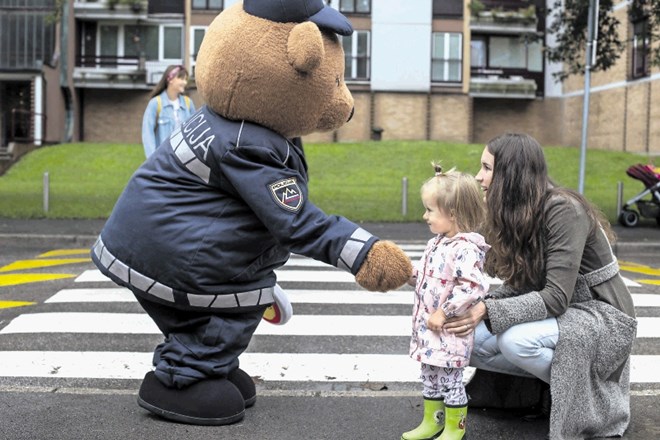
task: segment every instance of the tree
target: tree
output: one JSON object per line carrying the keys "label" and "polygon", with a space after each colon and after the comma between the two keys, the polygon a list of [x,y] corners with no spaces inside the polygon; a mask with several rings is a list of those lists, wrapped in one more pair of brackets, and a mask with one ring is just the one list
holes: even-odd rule
{"label": "tree", "polygon": [[[585,67],[585,50],[587,38],[587,33],[589,0],[556,0],[549,12],[552,20],[547,30],[548,34],[556,35],[556,46],[546,47],[547,60],[563,63],[564,69],[554,75],[562,81],[571,75],[584,73]],[[614,65],[625,49],[628,40],[621,40],[619,36],[620,21],[613,16],[613,0],[599,0],[598,28],[595,63],[591,67],[591,71],[605,71]],[[631,20],[647,19],[648,46],[652,48],[649,57],[650,64],[660,66],[660,46],[653,47],[653,43],[660,42],[660,0],[632,0],[628,13]]]}

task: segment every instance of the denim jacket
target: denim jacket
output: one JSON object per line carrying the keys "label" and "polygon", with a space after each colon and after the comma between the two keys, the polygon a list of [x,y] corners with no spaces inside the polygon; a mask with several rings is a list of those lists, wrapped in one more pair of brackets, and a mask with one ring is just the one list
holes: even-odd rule
{"label": "denim jacket", "polygon": [[[142,141],[146,157],[149,157],[162,142],[167,139],[172,132],[176,129],[175,125],[174,110],[165,91],[160,94],[162,106],[157,121],[157,101],[156,97],[151,98],[144,113],[142,125]],[[186,104],[186,101],[183,95],[179,95],[178,99],[180,104],[178,112],[180,125],[187,120],[196,110],[193,101],[189,98],[189,108]]]}

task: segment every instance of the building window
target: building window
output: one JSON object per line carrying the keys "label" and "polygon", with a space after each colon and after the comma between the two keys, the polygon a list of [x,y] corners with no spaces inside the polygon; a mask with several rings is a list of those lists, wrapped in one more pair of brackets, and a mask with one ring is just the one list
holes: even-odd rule
{"label": "building window", "polygon": [[474,36],[471,42],[471,67],[478,69],[507,69],[526,70],[530,72],[543,72],[543,56],[541,43],[537,41],[528,41],[517,36]]}
{"label": "building window", "polygon": [[51,65],[54,53],[55,31],[55,22],[48,18],[56,6],[38,3],[33,1],[0,1],[0,66],[0,71],[5,69],[12,70],[41,70],[43,64]]}
{"label": "building window", "polygon": [[492,36],[490,39],[489,51],[490,59],[489,66],[497,68],[506,68],[523,69],[538,72],[542,71],[542,49],[539,42],[528,42],[518,37],[498,37]]}
{"label": "building window", "polygon": [[344,13],[355,13],[366,14],[370,13],[370,0],[339,0],[339,10]]}
{"label": "building window", "polygon": [[125,26],[124,51],[124,56],[133,56],[138,57],[144,54],[145,60],[159,60],[158,26],[144,26],[128,25]]}
{"label": "building window", "polygon": [[345,80],[369,80],[370,76],[370,31],[355,31],[351,36],[342,36],[342,43],[345,55],[345,70],[344,74]]}
{"label": "building window", "polygon": [[462,82],[462,33],[456,33],[436,32],[432,36],[433,40],[432,45],[432,82]]}
{"label": "building window", "polygon": [[163,59],[177,61],[181,60],[183,56],[182,51],[182,26],[162,26],[163,40]]}
{"label": "building window", "polygon": [[450,18],[459,19],[463,17],[463,12],[464,8],[463,4],[463,0],[433,0],[433,16],[441,18]]}
{"label": "building window", "polygon": [[191,75],[193,78],[195,75],[195,67],[197,55],[199,51],[201,44],[206,32],[207,27],[191,27],[191,37],[190,41],[191,47],[190,46],[191,61],[190,65],[192,70]]}
{"label": "building window", "polygon": [[192,0],[191,8],[194,10],[209,10],[218,11],[223,9],[223,0]]}
{"label": "building window", "polygon": [[109,62],[110,58],[118,57],[122,57],[125,55],[119,52],[120,45],[119,40],[123,40],[123,33],[120,32],[120,27],[113,25],[101,25],[99,28],[99,54],[103,57],[107,57]]}
{"label": "building window", "polygon": [[472,68],[486,69],[487,65],[487,40],[483,37],[479,37],[475,36],[471,39],[470,46],[471,49],[470,54],[471,58],[470,63]]}
{"label": "building window", "polygon": [[182,44],[182,25],[118,25],[110,24],[106,25],[101,24],[97,27],[88,27],[83,29],[83,44],[79,65],[91,67],[114,67],[125,66],[131,68],[137,66],[139,57],[144,56],[146,61],[166,61],[178,63],[182,62],[183,55]]}
{"label": "building window", "polygon": [[648,29],[648,19],[633,22],[632,53],[632,78],[638,78],[648,76],[649,73],[648,68],[649,40]]}

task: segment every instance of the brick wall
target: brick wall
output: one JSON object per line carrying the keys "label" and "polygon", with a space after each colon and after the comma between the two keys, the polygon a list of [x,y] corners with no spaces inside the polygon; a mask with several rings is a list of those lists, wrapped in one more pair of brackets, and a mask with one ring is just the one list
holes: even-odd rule
{"label": "brick wall", "polygon": [[[583,95],[567,93],[564,97],[529,100],[471,98],[465,95],[414,93],[378,93],[355,91],[353,95],[355,102],[354,118],[336,132],[316,133],[304,137],[304,142],[361,142],[371,140],[371,127],[383,128],[382,140],[430,140],[482,143],[497,135],[507,131],[527,132],[544,145],[581,146]],[[590,94],[590,105],[588,147],[620,151],[660,154],[660,79],[620,82],[613,87],[602,87]],[[141,121],[148,98],[148,91],[86,89],[83,96],[84,118],[84,140],[92,142],[117,142],[140,143]],[[194,88],[188,93],[198,107],[204,104]],[[564,83],[579,88],[583,79],[575,77]]]}
{"label": "brick wall", "polygon": [[[81,93],[83,105],[82,124],[83,128],[82,141],[91,142],[105,142],[134,143],[141,144],[141,127],[143,114],[149,99],[150,91],[137,90],[103,89],[84,89]],[[201,101],[195,90],[189,90],[189,95],[198,108]]]}
{"label": "brick wall", "polygon": [[466,143],[471,141],[471,136],[473,116],[472,111],[473,110],[472,99],[465,95],[433,95],[430,107],[430,136],[431,140],[447,141]]}
{"label": "brick wall", "polygon": [[493,137],[506,132],[524,132],[534,137],[543,145],[562,145],[563,123],[561,117],[563,102],[559,99],[531,100],[497,99],[473,99],[473,130],[472,143],[485,143]]}
{"label": "brick wall", "polygon": [[[463,142],[469,142],[471,131],[471,99],[465,95],[456,95],[417,93],[387,93],[353,92],[355,103],[355,112],[352,120],[339,129],[336,134],[336,141],[358,142],[372,139],[372,127],[383,129],[381,136],[383,140],[422,140],[426,139]],[[333,142],[333,133],[315,133],[304,137],[304,142]]]}
{"label": "brick wall", "polygon": [[[587,143],[588,148],[635,152],[655,155],[660,154],[660,112],[660,80],[658,76],[660,69],[656,67],[652,69],[649,77],[633,80],[629,79],[630,71],[631,55],[629,47],[611,68],[604,72],[592,72]],[[582,133],[582,117],[584,81],[584,75],[574,75],[563,82],[564,99],[564,108],[562,115],[564,130],[563,145],[580,145]],[[619,21],[619,38],[623,41],[630,41],[631,30],[626,8],[620,8],[613,13]]]}
{"label": "brick wall", "polygon": [[427,94],[399,93],[379,93],[374,95],[374,126],[379,127],[383,129],[382,140],[398,140],[425,139],[427,131]]}

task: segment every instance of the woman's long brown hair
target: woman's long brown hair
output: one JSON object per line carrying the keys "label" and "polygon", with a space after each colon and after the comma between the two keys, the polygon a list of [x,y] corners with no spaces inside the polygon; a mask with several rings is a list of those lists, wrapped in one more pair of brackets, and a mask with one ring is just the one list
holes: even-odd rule
{"label": "woman's long brown hair", "polygon": [[569,189],[557,187],[548,176],[547,166],[542,148],[534,138],[526,134],[506,133],[490,140],[487,144],[487,149],[495,157],[492,178],[487,194],[487,218],[484,234],[491,248],[487,254],[485,269],[490,275],[500,277],[516,290],[540,290],[545,286],[546,236],[546,221],[545,208],[548,198],[556,194],[575,198],[583,205],[585,210],[592,220],[592,228],[600,224],[605,230],[609,237],[613,238],[610,226],[599,211],[578,193]]}

